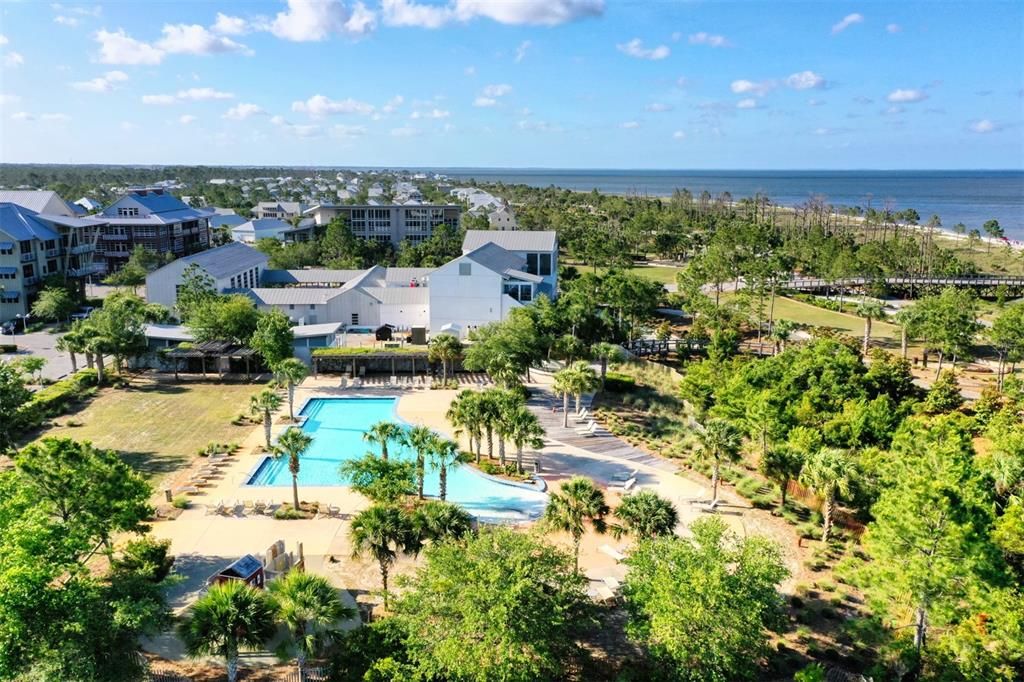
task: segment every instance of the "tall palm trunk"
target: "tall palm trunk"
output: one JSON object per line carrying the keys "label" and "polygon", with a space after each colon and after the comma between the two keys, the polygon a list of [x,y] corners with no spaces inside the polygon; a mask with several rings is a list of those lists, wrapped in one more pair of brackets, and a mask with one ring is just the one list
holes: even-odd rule
{"label": "tall palm trunk", "polygon": [[288,386],[288,393],[289,415],[291,421],[295,421],[293,409],[295,384],[289,381]]}
{"label": "tall palm trunk", "polygon": [[387,609],[388,605],[388,569],[387,565],[384,561],[380,561],[379,563],[382,580],[383,598],[384,608]]}
{"label": "tall palm trunk", "polygon": [[498,435],[498,442],[499,462],[501,467],[504,468],[506,464],[506,454],[504,434],[500,433]]}
{"label": "tall palm trunk", "polygon": [[577,393],[574,397],[575,401],[575,411],[578,415],[580,411],[581,398],[581,394]]}
{"label": "tall palm trunk", "polygon": [[237,653],[228,653],[226,657],[226,669],[228,682],[236,682],[238,677],[239,662]]}
{"label": "tall palm trunk", "polygon": [[863,342],[862,347],[862,354],[866,356],[867,355],[870,341],[872,325],[872,320],[871,316],[866,316],[865,318]]}
{"label": "tall palm trunk", "polygon": [[381,442],[381,459],[384,461],[388,461],[389,455],[387,448],[387,443],[386,439]]}
{"label": "tall palm trunk", "polygon": [[487,452],[489,460],[493,459],[493,426],[489,424],[486,426],[487,444]]}
{"label": "tall palm trunk", "polygon": [[566,391],[563,395],[563,428],[568,428],[568,417],[569,397]]}
{"label": "tall palm trunk", "polygon": [[574,532],[573,536],[574,558],[574,571],[577,575],[579,572],[579,558],[580,550],[581,536],[577,535]]}
{"label": "tall palm trunk", "polygon": [[442,466],[439,471],[440,485],[440,498],[443,502],[446,500],[447,484],[447,466]]}
{"label": "tall palm trunk", "polygon": [[602,391],[605,387],[606,378],[608,362],[607,358],[603,357],[601,359],[601,373],[600,378]]}
{"label": "tall palm trunk", "polygon": [[272,424],[271,413],[269,409],[264,409],[264,428],[266,449],[270,451],[271,445],[271,436]]}
{"label": "tall palm trunk", "polygon": [[787,492],[788,486],[790,480],[791,479],[787,478],[779,482],[780,488],[780,502],[778,510],[781,514],[785,509],[786,500],[787,496]]}
{"label": "tall palm trunk", "polygon": [[909,342],[907,330],[905,326],[901,328],[901,355],[904,360],[908,358],[908,342]]}
{"label": "tall palm trunk", "polygon": [[829,539],[833,523],[834,503],[834,498],[831,494],[826,497],[824,503],[824,520],[822,541],[826,543]]}
{"label": "tall palm trunk", "polygon": [[523,472],[523,449],[522,444],[517,444],[516,456],[517,472],[522,475]]}
{"label": "tall palm trunk", "polygon": [[300,508],[297,480],[297,473],[293,473],[293,507],[297,512]]}
{"label": "tall palm trunk", "polygon": [[103,356],[102,354],[96,354],[96,361],[97,380],[98,384],[102,385],[104,383],[105,379]]}
{"label": "tall palm trunk", "polygon": [[718,460],[716,458],[713,468],[712,476],[713,496],[711,504],[712,508],[716,507],[718,502],[718,490],[720,471],[720,465]]}
{"label": "tall palm trunk", "polygon": [[69,350],[69,357],[71,362],[72,368],[72,373],[76,373],[78,371],[77,360],[75,352]]}
{"label": "tall palm trunk", "polygon": [[424,498],[424,479],[425,459],[423,454],[418,452],[417,455],[417,464],[416,462],[417,469],[416,473],[417,477],[418,499],[423,500]]}

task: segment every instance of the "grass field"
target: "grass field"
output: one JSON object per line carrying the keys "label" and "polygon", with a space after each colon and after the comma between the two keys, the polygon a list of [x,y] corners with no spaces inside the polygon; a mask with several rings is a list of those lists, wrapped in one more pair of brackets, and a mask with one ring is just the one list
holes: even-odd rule
{"label": "grass field", "polygon": [[[82,411],[60,417],[55,421],[61,426],[48,428],[41,436],[59,436],[91,441],[97,446],[116,450],[133,467],[154,482],[163,476],[184,467],[200,449],[212,441],[226,443],[242,441],[253,426],[234,426],[230,422],[241,413],[247,412],[249,397],[263,386],[256,384],[172,384],[141,383],[126,389],[104,389]],[[82,426],[68,426],[69,421]]]}
{"label": "grass field", "polygon": [[[676,281],[676,275],[683,268],[654,266],[634,266],[626,269],[624,271],[664,284],[674,284]],[[580,273],[589,272],[595,272],[593,267],[570,261],[564,261],[563,265],[570,265],[576,268]],[[602,274],[607,270],[604,268],[597,268],[598,274]]]}
{"label": "grass field", "polygon": [[[838,332],[859,338],[863,336],[864,326],[863,318],[850,314],[836,312],[784,297],[778,296],[775,302],[774,314],[776,320],[785,319],[802,324],[833,329]],[[872,327],[872,338],[887,346],[899,343],[900,331],[897,326],[886,322],[874,321]],[[726,299],[733,294],[725,293],[722,299]],[[766,300],[765,309],[766,317],[768,305]]]}

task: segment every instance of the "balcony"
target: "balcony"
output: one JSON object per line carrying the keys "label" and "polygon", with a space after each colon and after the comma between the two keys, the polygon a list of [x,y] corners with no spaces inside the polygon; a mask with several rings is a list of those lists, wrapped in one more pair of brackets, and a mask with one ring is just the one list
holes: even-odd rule
{"label": "balcony", "polygon": [[33,262],[36,260],[36,256],[34,252],[27,253],[22,253],[20,256],[20,262],[24,263],[29,262]]}
{"label": "balcony", "polygon": [[70,248],[70,255],[79,255],[87,253],[95,252],[95,244],[80,244]]}
{"label": "balcony", "polygon": [[128,240],[128,236],[124,234],[103,234],[102,238],[107,241],[124,241]]}
{"label": "balcony", "polygon": [[102,252],[105,257],[122,258],[127,258],[130,256],[130,252],[126,251],[121,251],[109,249],[104,249]]}
{"label": "balcony", "polygon": [[103,264],[97,263],[86,265],[79,268],[70,268],[66,271],[68,276],[75,277],[83,277],[104,272],[105,268]]}
{"label": "balcony", "polygon": [[50,249],[46,250],[45,254],[47,258],[52,258],[58,256],[60,253],[60,248]]}
{"label": "balcony", "polygon": [[40,281],[40,277],[35,275],[31,276],[23,277],[23,284],[26,286],[30,286],[36,284]]}

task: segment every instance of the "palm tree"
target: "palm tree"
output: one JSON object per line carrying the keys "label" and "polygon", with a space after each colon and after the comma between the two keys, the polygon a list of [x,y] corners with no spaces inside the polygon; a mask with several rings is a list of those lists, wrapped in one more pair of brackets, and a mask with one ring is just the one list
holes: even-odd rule
{"label": "palm tree", "polygon": [[267,451],[271,450],[271,440],[272,412],[280,408],[282,400],[273,390],[265,389],[250,398],[250,413],[257,416],[262,416],[265,435],[265,442]]}
{"label": "palm tree", "polygon": [[493,459],[493,439],[496,423],[500,416],[499,408],[498,393],[501,389],[492,388],[486,390],[481,393],[478,405],[481,425],[486,434],[488,449],[488,460]]}
{"label": "palm tree", "polygon": [[442,362],[442,382],[447,383],[449,363],[454,363],[462,356],[462,344],[457,337],[448,333],[441,333],[431,338],[428,347],[428,357],[431,362]]}
{"label": "palm tree", "polygon": [[313,442],[313,438],[298,428],[290,428],[278,437],[278,444],[273,450],[275,458],[283,456],[288,457],[289,468],[293,481],[293,509],[300,510],[297,482],[297,478],[300,470],[300,455],[306,451]]}
{"label": "palm tree", "polygon": [[381,449],[381,458],[386,461],[388,460],[388,443],[394,443],[400,445],[405,444],[406,432],[398,423],[384,420],[372,424],[369,428],[363,435],[363,440],[370,443],[379,445]]}
{"label": "palm tree", "polygon": [[832,528],[835,503],[839,496],[848,495],[854,475],[854,465],[844,450],[833,448],[822,448],[805,462],[800,477],[800,482],[824,501],[822,542],[827,542]]}
{"label": "palm tree", "polygon": [[863,343],[862,344],[862,355],[867,355],[870,339],[873,319],[880,319],[885,315],[882,307],[878,302],[865,299],[859,305],[857,309],[857,314],[865,319]]}
{"label": "palm tree", "polygon": [[568,532],[573,539],[575,563],[575,571],[579,573],[579,546],[588,521],[596,532],[603,534],[606,530],[605,516],[610,512],[605,500],[603,492],[595,486],[592,480],[585,477],[576,476],[561,485],[560,493],[551,493],[548,505],[545,510],[544,519],[551,529]]}
{"label": "palm tree", "polygon": [[290,419],[294,421],[294,413],[293,411],[295,387],[305,379],[309,373],[308,369],[302,361],[296,358],[288,358],[278,363],[273,369],[278,381],[287,385],[288,396],[289,414]]}
{"label": "palm tree", "polygon": [[786,344],[792,333],[796,328],[796,323],[790,320],[784,319],[779,319],[774,322],[771,330],[770,337],[774,343],[775,347],[775,355],[780,351],[785,351]]}
{"label": "palm tree", "polygon": [[273,604],[266,592],[249,586],[239,581],[230,581],[210,587],[208,592],[195,603],[178,627],[178,634],[185,646],[186,653],[191,657],[215,655],[224,657],[227,669],[227,678],[229,682],[237,681],[239,652],[244,649],[257,650],[273,637],[277,629]]}
{"label": "palm tree", "polygon": [[578,361],[569,366],[573,372],[572,387],[575,400],[575,410],[579,414],[582,394],[596,390],[599,385],[599,380],[596,373],[587,361]]}
{"label": "palm tree", "polygon": [[344,605],[337,590],[324,577],[304,572],[291,571],[282,578],[270,582],[268,589],[280,620],[287,627],[288,637],[279,648],[280,657],[295,656],[300,682],[305,680],[305,668],[307,660],[321,654],[327,645],[337,638],[339,622],[356,616],[356,611]]}
{"label": "palm tree", "polygon": [[573,384],[572,372],[569,366],[555,373],[553,377],[554,381],[553,387],[555,392],[562,395],[563,428],[568,428],[568,422],[569,395],[572,392]]}
{"label": "palm tree", "polygon": [[377,504],[365,509],[353,518],[350,529],[350,540],[353,546],[353,558],[368,552],[378,563],[382,579],[384,607],[388,606],[388,580],[390,568],[397,559],[399,553],[416,553],[419,549],[419,543],[409,516],[399,508],[394,506]]}
{"label": "palm tree", "polygon": [[505,425],[507,437],[516,449],[516,460],[517,470],[521,475],[523,472],[523,449],[528,446],[537,449],[543,447],[543,438],[545,432],[538,418],[524,405],[519,405],[516,409],[510,412],[506,417]]}
{"label": "palm tree", "polygon": [[901,330],[901,354],[902,358],[906,359],[908,355],[909,340],[918,333],[920,327],[923,322],[923,312],[915,304],[902,309],[896,314],[895,319]]}
{"label": "palm tree", "polygon": [[447,487],[447,475],[449,470],[465,462],[466,458],[460,450],[457,442],[437,438],[432,449],[428,453],[432,468],[439,470],[440,480],[439,496],[442,501],[446,499]]}
{"label": "palm tree", "polygon": [[434,542],[440,542],[448,540],[458,540],[472,533],[473,518],[467,511],[458,505],[439,500],[430,500],[420,505],[415,512],[414,519],[420,538]]}
{"label": "palm tree", "polygon": [[612,533],[617,539],[628,533],[634,535],[639,539],[646,539],[674,534],[679,519],[677,510],[671,502],[653,492],[647,490],[626,496],[615,510],[614,515],[622,521],[622,525],[612,524],[611,529]]}
{"label": "palm tree", "polygon": [[804,464],[804,459],[800,451],[786,444],[783,444],[769,449],[762,454],[759,465],[761,473],[767,478],[778,485],[780,489],[780,503],[778,509],[779,513],[784,512],[789,482],[799,477]]}
{"label": "palm tree", "polygon": [[600,342],[592,346],[591,353],[594,358],[600,361],[601,365],[600,376],[600,383],[602,390],[605,385],[607,370],[609,363],[621,361],[624,357],[624,352],[621,346],[612,343]]}
{"label": "palm tree", "polygon": [[520,395],[506,389],[498,389],[494,394],[496,417],[494,423],[494,429],[497,436],[500,466],[504,469],[506,462],[506,453],[505,442],[509,435],[509,418],[518,408],[523,407],[523,400]]}
{"label": "palm tree", "polygon": [[733,462],[739,458],[741,443],[741,433],[733,424],[723,419],[710,419],[703,427],[699,428],[697,434],[699,445],[696,455],[704,461],[710,460],[712,464],[712,477],[713,495],[710,508],[716,508],[718,501],[718,488],[721,463],[725,461]]}
{"label": "palm tree", "polygon": [[416,470],[418,497],[423,500],[424,494],[425,462],[437,440],[437,436],[432,430],[425,426],[414,426],[407,431],[406,440],[416,453]]}
{"label": "palm tree", "polygon": [[474,390],[463,390],[458,393],[446,413],[446,418],[455,428],[456,437],[466,434],[469,441],[469,450],[473,450],[474,439],[476,444],[475,455],[478,464],[481,457],[481,446],[483,427],[483,417],[481,403],[484,395]]}

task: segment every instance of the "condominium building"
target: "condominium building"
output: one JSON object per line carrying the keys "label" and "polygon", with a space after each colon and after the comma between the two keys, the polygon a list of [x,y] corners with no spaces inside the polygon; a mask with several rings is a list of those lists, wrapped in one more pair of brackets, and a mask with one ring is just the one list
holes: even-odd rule
{"label": "condominium building", "polygon": [[337,217],[343,218],[355,236],[382,242],[389,242],[396,246],[406,240],[414,244],[424,241],[432,236],[436,228],[444,224],[458,230],[462,207],[458,205],[441,205],[419,204],[397,205],[338,205],[320,204],[305,211],[305,215],[313,217],[316,225],[325,226]]}
{"label": "condominium building", "polygon": [[[99,267],[93,261],[96,241],[105,223],[102,219],[76,217],[62,214],[42,213],[9,201],[2,201],[0,205],[0,321],[6,321],[29,312],[34,298],[45,278],[54,275],[77,280],[82,283],[87,276],[99,272]],[[6,198],[19,198],[24,202],[59,211],[64,202],[54,203],[51,198],[35,196],[13,197],[12,194],[34,195],[29,192],[5,193]]]}
{"label": "condominium building", "polygon": [[132,190],[118,199],[99,214],[106,224],[102,232],[95,259],[106,272],[114,272],[124,265],[136,245],[140,245],[155,253],[179,257],[208,249],[210,245],[209,219],[215,213],[211,210],[191,208],[179,199],[160,188]]}

